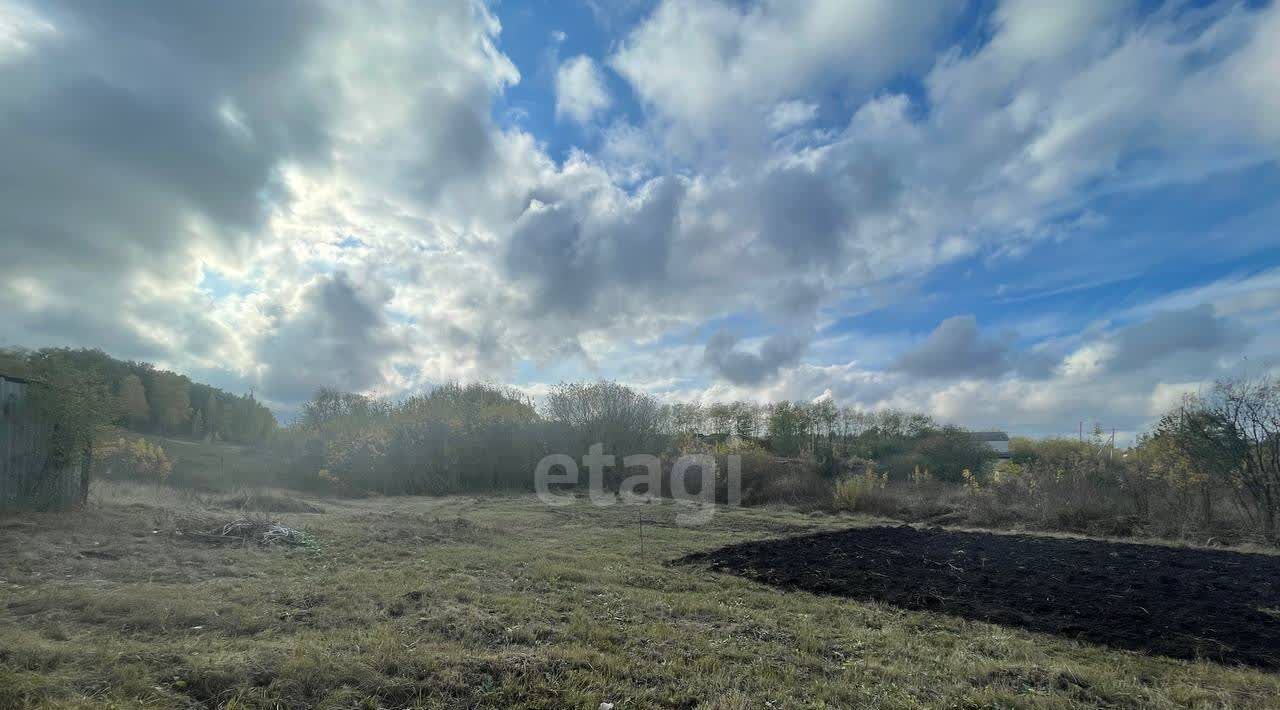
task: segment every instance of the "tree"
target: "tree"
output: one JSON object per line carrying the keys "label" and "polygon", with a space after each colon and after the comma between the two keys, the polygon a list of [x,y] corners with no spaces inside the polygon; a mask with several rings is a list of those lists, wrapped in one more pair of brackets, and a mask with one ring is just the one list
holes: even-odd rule
{"label": "tree", "polygon": [[203,419],[207,438],[217,439],[219,432],[218,428],[220,419],[219,403],[217,394],[211,391],[208,395],[203,408]]}
{"label": "tree", "polygon": [[360,417],[368,417],[376,406],[371,398],[361,394],[342,392],[332,388],[323,387],[318,389],[312,399],[302,406],[301,421],[304,427],[311,429],[321,429],[332,423],[345,418]]}
{"label": "tree", "polygon": [[722,403],[713,403],[707,407],[706,413],[708,424],[710,428],[710,433],[720,435],[727,435],[732,433],[734,420],[733,411],[730,405]]}
{"label": "tree", "polygon": [[852,449],[854,440],[863,435],[871,425],[872,417],[866,413],[850,406],[840,408],[840,424],[842,439],[845,445],[845,452],[849,453]]}
{"label": "tree", "polygon": [[167,371],[155,371],[151,375],[148,389],[153,421],[160,432],[168,434],[177,433],[185,430],[191,416],[190,395],[190,382],[186,377]]}
{"label": "tree", "polygon": [[203,415],[198,409],[192,418],[191,431],[192,436],[197,439],[203,438],[205,434],[205,423]]}
{"label": "tree", "polygon": [[785,456],[794,456],[801,453],[806,443],[807,423],[803,405],[797,405],[785,400],[769,406],[767,426],[770,446],[775,453]]}
{"label": "tree", "polygon": [[129,374],[120,381],[116,400],[118,410],[128,426],[133,429],[142,426],[150,419],[151,413],[144,386],[140,377],[135,374]]}
{"label": "tree", "polygon": [[545,410],[548,419],[566,425],[575,432],[585,452],[591,444],[602,443],[610,453],[626,455],[650,452],[654,446],[662,415],[661,408],[655,398],[615,382],[601,381],[594,383],[561,383],[552,388],[546,399]]}
{"label": "tree", "polygon": [[760,412],[758,406],[752,402],[737,401],[732,404],[734,433],[741,438],[754,438],[758,433],[760,425]]}
{"label": "tree", "polygon": [[1189,398],[1179,410],[1178,435],[1185,454],[1200,467],[1219,476],[1226,475],[1232,483],[1238,505],[1255,523],[1259,523],[1266,539],[1277,540],[1277,521],[1280,516],[1280,380],[1265,378],[1257,381],[1239,380],[1218,382],[1206,397]]}
{"label": "tree", "polygon": [[705,413],[704,409],[699,403],[677,403],[673,408],[674,429],[677,434],[686,436],[700,434],[704,430]]}
{"label": "tree", "polygon": [[1189,442],[1182,438],[1183,431],[1172,428],[1178,426],[1177,418],[1165,415],[1151,433],[1140,434],[1131,448],[1124,454],[1124,461],[1128,469],[1126,487],[1139,515],[1149,519],[1153,500],[1159,492],[1166,494],[1172,507],[1171,518],[1182,525],[1194,518],[1192,498],[1199,498],[1201,524],[1207,529],[1212,523],[1212,480],[1186,453],[1185,447]]}
{"label": "tree", "polygon": [[107,425],[118,416],[116,402],[100,370],[91,359],[75,357],[83,352],[60,349],[47,349],[38,351],[0,351],[0,362],[35,381],[28,391],[35,416],[51,424],[44,431],[43,447],[48,453],[43,470],[36,483],[42,483],[49,475],[78,463],[81,469],[79,498],[82,503],[86,499],[91,479],[93,445]]}
{"label": "tree", "polygon": [[1180,406],[1162,416],[1150,436],[1140,441],[1137,448],[1141,456],[1139,461],[1152,467],[1168,482],[1176,487],[1197,490],[1199,494],[1202,523],[1207,527],[1212,524],[1214,487],[1229,483],[1237,465],[1235,457],[1221,455],[1229,445],[1221,422],[1204,410],[1201,401],[1188,395]]}
{"label": "tree", "polygon": [[829,442],[834,439],[839,418],[839,409],[834,401],[829,397],[813,403],[810,409],[815,434],[825,437]]}

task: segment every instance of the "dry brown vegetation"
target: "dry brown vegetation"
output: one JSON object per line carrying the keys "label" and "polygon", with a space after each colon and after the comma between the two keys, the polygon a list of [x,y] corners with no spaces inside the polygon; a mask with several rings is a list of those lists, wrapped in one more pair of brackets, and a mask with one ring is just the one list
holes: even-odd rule
{"label": "dry brown vegetation", "polygon": [[[268,517],[311,534],[316,544],[302,547],[216,543],[174,533],[194,518],[233,519],[243,513],[222,507],[221,498],[160,487],[105,482],[96,485],[87,511],[70,514],[13,514],[0,519],[0,707],[583,707],[611,701],[618,708],[871,707],[1264,707],[1280,695],[1280,676],[1254,669],[1149,656],[927,611],[779,589],[670,561],[728,544],[847,527],[864,519],[769,507],[720,511],[705,527],[679,528],[670,505],[548,508],[529,496],[325,499],[275,492],[323,509],[324,513],[271,513]],[[641,555],[637,523],[642,509],[646,521]]]}

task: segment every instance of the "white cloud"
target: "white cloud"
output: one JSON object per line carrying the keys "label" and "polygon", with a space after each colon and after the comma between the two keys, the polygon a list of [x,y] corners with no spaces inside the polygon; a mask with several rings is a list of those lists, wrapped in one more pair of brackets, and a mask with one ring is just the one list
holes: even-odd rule
{"label": "white cloud", "polygon": [[798,100],[777,103],[770,112],[768,119],[768,128],[775,133],[784,133],[812,122],[816,118],[819,106],[815,103]]}
{"label": "white cloud", "polygon": [[[610,117],[614,104],[600,67],[586,55],[567,60],[555,75],[557,117],[601,126],[599,148],[553,161],[539,136],[494,124],[493,106],[521,75],[499,48],[497,18],[469,1],[410,6],[274,5],[251,16],[183,5],[155,18],[51,2],[46,16],[0,10],[0,154],[0,298],[11,343],[88,345],[190,369],[226,369],[286,404],[322,381],[393,394],[451,378],[504,379],[528,362],[576,374],[623,377],[673,396],[814,398],[829,390],[841,402],[930,409],[964,423],[1040,432],[1111,411],[1135,428],[1176,385],[1233,371],[1221,347],[1240,323],[1261,335],[1238,348],[1256,356],[1274,350],[1275,271],[1243,276],[1142,304],[1043,347],[1058,369],[1031,376],[1015,353],[1024,345],[958,321],[940,329],[927,358],[913,362],[929,383],[890,366],[925,334],[886,332],[838,343],[781,338],[768,347],[712,338],[709,320],[737,316],[785,330],[850,315],[831,306],[855,294],[869,304],[934,268],[982,252],[1023,253],[1041,240],[1072,238],[1053,225],[1078,219],[1098,194],[1205,177],[1225,167],[1277,158],[1279,9],[1164,8],[1134,23],[1135,9],[1118,3],[1000,4],[990,19],[990,42],[958,52],[939,45],[954,15],[887,1],[746,2],[666,1],[622,39],[609,61],[645,106],[640,116]],[[1125,332],[1163,311],[1186,311],[1211,302],[1193,321],[1224,337],[1204,342],[1173,337],[1181,317]],[[924,95],[893,93],[884,87],[904,73],[919,73]],[[198,287],[207,270],[229,283],[229,294]],[[1157,336],[1176,353],[1153,355],[1139,347]]]}
{"label": "white cloud", "polygon": [[29,8],[16,3],[0,3],[0,63],[13,60],[33,50],[37,43],[52,38],[57,32],[56,27],[45,18]]}
{"label": "white cloud", "polygon": [[584,55],[578,55],[562,63],[557,71],[555,83],[556,93],[556,118],[567,117],[579,123],[587,124],[598,114],[607,110],[612,102],[601,71],[593,59]]}
{"label": "white cloud", "polygon": [[934,5],[928,13],[894,0],[815,0],[811,2],[759,2],[736,5],[714,0],[666,0],[628,36],[609,63],[631,83],[638,96],[676,124],[678,130],[697,140],[708,140],[733,127],[755,107],[816,89],[852,87],[863,91],[903,70],[926,62],[931,43],[951,15],[957,4]]}

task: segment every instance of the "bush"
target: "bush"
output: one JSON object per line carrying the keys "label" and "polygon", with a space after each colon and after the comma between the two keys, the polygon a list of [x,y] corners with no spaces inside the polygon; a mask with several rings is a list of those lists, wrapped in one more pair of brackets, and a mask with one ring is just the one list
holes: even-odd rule
{"label": "bush", "polygon": [[872,465],[861,474],[844,478],[836,483],[832,496],[833,506],[836,510],[855,512],[884,512],[871,502],[875,497],[886,489],[888,479],[886,473],[877,473]]}
{"label": "bush", "polygon": [[663,495],[670,495],[670,471],[680,456],[695,454],[705,454],[714,457],[716,462],[716,481],[715,500],[722,503],[729,501],[728,478],[730,456],[739,456],[740,490],[740,503],[745,506],[784,504],[806,507],[824,507],[830,499],[831,483],[820,476],[815,462],[807,458],[787,458],[775,456],[755,442],[734,437],[714,442],[703,438],[686,436],[679,439],[663,457]]}
{"label": "bush", "polygon": [[831,497],[832,483],[820,475],[813,464],[806,461],[774,457],[764,452],[743,454],[742,465],[742,478],[743,504],[748,506],[776,503],[807,507],[824,505]]}
{"label": "bush", "polygon": [[560,424],[542,420],[523,396],[514,390],[483,384],[441,386],[429,394],[394,403],[323,390],[306,407],[302,426],[294,433],[281,437],[291,458],[289,479],[308,481],[309,485],[346,496],[366,492],[436,495],[487,490],[531,490],[535,466],[543,456],[554,451],[573,451],[571,439]]}
{"label": "bush", "polygon": [[115,441],[99,446],[94,455],[95,462],[104,478],[120,480],[129,480],[153,483],[161,483],[166,482],[172,472],[173,464],[163,448],[158,444],[153,444],[142,438],[129,439],[121,437]]}
{"label": "bush", "polygon": [[924,436],[914,445],[921,467],[930,471],[935,478],[945,481],[958,482],[962,480],[964,470],[981,471],[988,463],[996,458],[995,453],[984,444],[973,439],[969,432],[955,427],[943,427]]}

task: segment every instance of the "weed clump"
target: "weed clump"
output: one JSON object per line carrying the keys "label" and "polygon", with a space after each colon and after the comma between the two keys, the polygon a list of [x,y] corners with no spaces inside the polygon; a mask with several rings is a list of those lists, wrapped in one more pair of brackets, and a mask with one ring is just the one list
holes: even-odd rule
{"label": "weed clump", "polygon": [[873,508],[872,499],[886,488],[888,481],[887,474],[876,472],[874,465],[868,465],[863,473],[846,477],[836,483],[833,495],[833,507],[838,510],[868,512]]}

